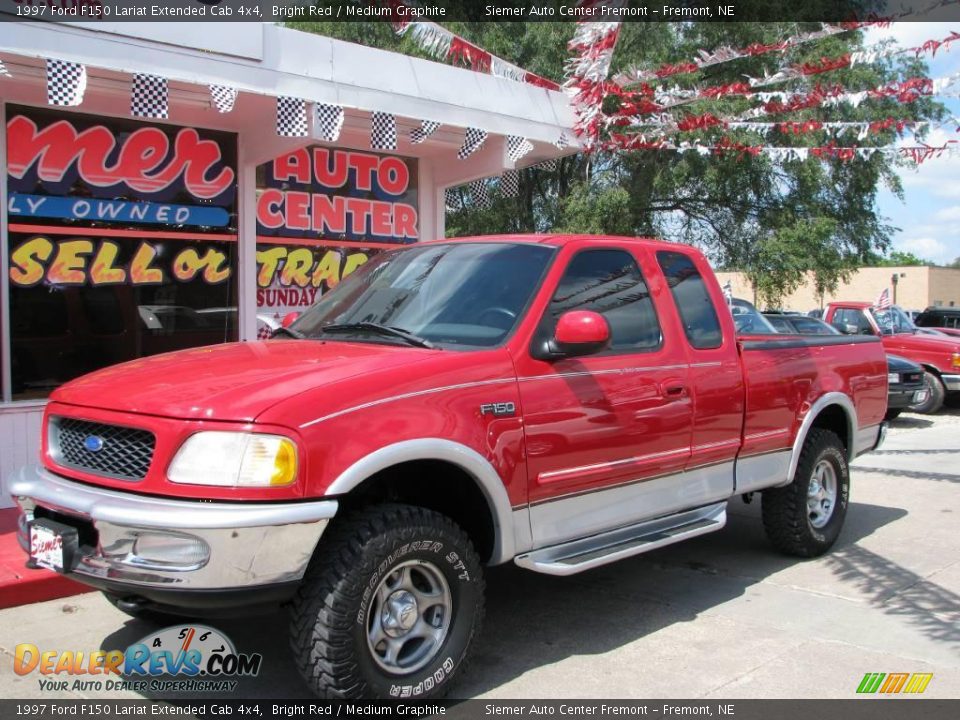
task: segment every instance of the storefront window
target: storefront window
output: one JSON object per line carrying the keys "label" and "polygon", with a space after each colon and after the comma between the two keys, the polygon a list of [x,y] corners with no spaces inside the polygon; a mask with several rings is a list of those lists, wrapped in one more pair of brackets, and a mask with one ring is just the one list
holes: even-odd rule
{"label": "storefront window", "polygon": [[9,290],[12,400],[42,398],[63,382],[108,365],[158,353],[237,339],[236,140],[231,134],[23,108],[8,107],[9,232],[4,244],[9,256]]}
{"label": "storefront window", "polygon": [[381,250],[419,240],[417,160],[380,154],[314,146],[285,155],[258,167],[257,285],[258,329],[263,337],[276,327],[287,313],[303,311],[327,291]]}

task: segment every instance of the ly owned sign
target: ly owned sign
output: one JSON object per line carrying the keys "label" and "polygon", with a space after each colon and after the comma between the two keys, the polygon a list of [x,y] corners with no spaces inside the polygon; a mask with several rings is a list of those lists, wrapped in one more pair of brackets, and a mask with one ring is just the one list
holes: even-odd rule
{"label": "ly owned sign", "polygon": [[[11,232],[10,278],[15,286],[29,287],[41,282],[51,285],[151,285],[200,279],[213,284],[229,279],[233,270],[221,241],[236,239],[236,142],[232,134],[97,118],[42,110],[11,108],[7,127],[8,187],[7,209]],[[171,231],[201,244],[164,242]],[[117,229],[136,230],[118,235]]]}
{"label": "ly owned sign", "polygon": [[417,166],[416,160],[373,153],[314,146],[282,156],[258,168],[258,235],[257,256],[258,308],[278,320],[289,311],[300,310],[314,302],[324,290],[330,289],[377,252],[392,245],[410,244],[418,240]]}

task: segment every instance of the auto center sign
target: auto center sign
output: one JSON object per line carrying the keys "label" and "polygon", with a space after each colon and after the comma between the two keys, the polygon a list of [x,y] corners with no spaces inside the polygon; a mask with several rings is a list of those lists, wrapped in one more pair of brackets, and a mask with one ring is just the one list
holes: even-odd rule
{"label": "auto center sign", "polygon": [[278,319],[290,311],[303,309],[378,252],[393,245],[409,244],[418,241],[417,165],[414,159],[360,151],[317,146],[298,150],[278,158],[258,168],[257,247],[258,275],[258,309]]}
{"label": "auto center sign", "polygon": [[302,149],[276,159],[264,168],[264,185],[259,194],[257,222],[264,234],[276,234],[288,237],[307,237],[401,243],[414,242],[418,239],[414,162],[396,157],[322,147]]}

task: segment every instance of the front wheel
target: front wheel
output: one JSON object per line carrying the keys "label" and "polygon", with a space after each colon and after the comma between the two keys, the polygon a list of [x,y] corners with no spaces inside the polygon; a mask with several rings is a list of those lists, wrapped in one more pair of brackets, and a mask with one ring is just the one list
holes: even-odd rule
{"label": "front wheel", "polygon": [[849,471],[843,445],[835,433],[819,428],[810,429],[803,447],[793,481],[785,487],[768,489],[762,492],[762,516],[766,534],[773,545],[783,553],[806,558],[822,555],[833,545],[840,533],[846,514],[849,497]]}
{"label": "front wheel", "polygon": [[423,508],[403,505],[378,505],[335,520],[319,547],[291,607],[291,643],[298,668],[313,691],[323,698],[402,698],[419,699],[443,696],[464,664],[472,642],[479,633],[484,608],[484,582],[478,557],[465,533],[447,517]]}
{"label": "front wheel", "polygon": [[928,391],[927,399],[923,402],[910,406],[910,411],[923,414],[934,414],[938,412],[944,404],[946,397],[946,389],[942,381],[936,374],[926,370],[923,377],[925,386]]}

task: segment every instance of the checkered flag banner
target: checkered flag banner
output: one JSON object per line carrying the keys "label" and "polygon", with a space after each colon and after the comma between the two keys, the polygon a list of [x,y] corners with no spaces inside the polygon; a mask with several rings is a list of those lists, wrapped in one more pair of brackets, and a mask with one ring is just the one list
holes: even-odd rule
{"label": "checkered flag banner", "polygon": [[478,179],[470,183],[470,191],[474,202],[479,208],[487,209],[491,207],[491,199],[487,187],[485,179]]}
{"label": "checkered flag banner", "polygon": [[317,103],[315,107],[315,131],[318,138],[328,142],[334,142],[338,140],[344,123],[345,113],[343,107],[338,105]]}
{"label": "checkered flag banner", "polygon": [[46,63],[48,104],[58,106],[78,106],[82,103],[87,83],[87,76],[86,67],[80,63],[71,62],[47,58]]}
{"label": "checkered flag banner", "polygon": [[558,138],[554,143],[555,147],[559,149],[562,149],[570,145],[570,140],[565,132],[561,132]]}
{"label": "checkered flag banner", "polygon": [[507,142],[508,158],[514,162],[518,161],[535,148],[532,143],[524,137],[512,135],[507,135]]}
{"label": "checkered flag banner", "polygon": [[11,73],[8,70],[2,60],[0,60],[0,76],[12,77]]}
{"label": "checkered flag banner", "polygon": [[223,114],[232,112],[238,93],[237,89],[231,87],[211,84],[209,87],[211,95],[211,104],[215,107],[218,112]]}
{"label": "checkered flag banner", "polygon": [[372,113],[371,122],[371,149],[394,150],[397,148],[397,130],[396,119],[394,115],[390,113],[376,111]]}
{"label": "checkered flag banner", "polygon": [[558,166],[558,162],[556,159],[552,159],[539,163],[535,167],[541,170],[548,171],[555,171]]}
{"label": "checkered flag banner", "polygon": [[499,184],[500,193],[504,197],[516,197],[519,193],[519,186],[520,174],[518,170],[506,170],[501,176]]}
{"label": "checkered flag banner", "polygon": [[420,127],[415,129],[410,132],[410,139],[413,144],[419,144],[425,141],[430,136],[440,127],[440,123],[435,121],[423,120]]}
{"label": "checkered flag banner", "polygon": [[445,206],[447,210],[454,211],[462,209],[462,202],[459,193],[453,188],[447,188],[445,191]]}
{"label": "checkered flag banner", "polygon": [[303,99],[285,96],[278,96],[277,101],[277,112],[276,127],[277,135],[283,137],[304,137],[308,135],[306,103]]}
{"label": "checkered flag banner", "polygon": [[467,128],[462,146],[458,149],[457,157],[462,160],[468,157],[481,148],[487,138],[487,132],[476,128]]}
{"label": "checkered flag banner", "polygon": [[258,328],[257,333],[257,340],[268,340],[272,338],[274,330],[268,325],[266,323],[262,323]]}
{"label": "checkered flag banner", "polygon": [[138,73],[133,76],[131,103],[131,114],[136,117],[142,117],[162,119],[168,118],[168,94],[167,79],[159,76]]}

